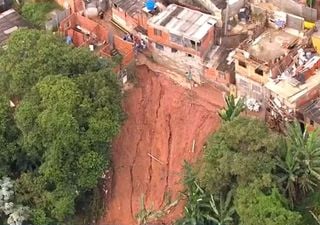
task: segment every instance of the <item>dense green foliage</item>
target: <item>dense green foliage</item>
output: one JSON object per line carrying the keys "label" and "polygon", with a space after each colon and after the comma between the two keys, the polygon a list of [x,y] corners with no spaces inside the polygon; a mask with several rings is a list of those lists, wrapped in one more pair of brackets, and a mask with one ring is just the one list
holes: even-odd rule
{"label": "dense green foliage", "polygon": [[[0,99],[0,133],[1,153],[0,176],[9,176],[16,180],[16,201],[29,207],[31,211],[30,222],[35,225],[66,224],[74,224],[75,215],[91,211],[90,206],[97,207],[97,199],[103,200],[96,190],[101,176],[110,163],[108,154],[112,138],[116,135],[119,129],[122,116],[120,104],[121,97],[119,85],[112,71],[113,63],[98,58],[85,49],[78,49],[65,45],[63,41],[50,34],[34,30],[21,30],[13,34],[8,43],[6,50],[1,50],[0,59],[0,86],[2,95]],[[10,99],[18,105],[14,108],[8,107]]]}
{"label": "dense green foliage", "polygon": [[241,115],[239,114],[245,110],[245,106],[244,99],[242,99],[242,98],[237,101],[233,95],[227,95],[225,98],[226,106],[219,114],[220,118],[225,121],[230,121]]}
{"label": "dense green foliage", "polygon": [[59,7],[57,5],[54,1],[40,2],[30,2],[26,1],[21,8],[21,12],[22,16],[35,26],[43,26],[45,22],[46,22],[48,18],[48,14],[55,9]]}
{"label": "dense green foliage", "polygon": [[[238,117],[223,124],[221,128],[209,138],[204,156],[194,167],[186,166],[186,175],[185,180],[187,203],[185,210],[185,217],[178,223],[187,224],[251,225],[261,224],[268,225],[309,225],[316,224],[316,219],[320,214],[320,191],[319,187],[320,181],[320,140],[317,132],[302,132],[300,124],[296,122],[288,126],[288,133],[284,135],[274,133],[268,129],[264,123],[258,120],[242,117]],[[218,214],[219,210],[209,210],[211,198],[218,201],[223,213]],[[225,215],[226,220],[213,220],[209,218],[217,215]],[[233,197],[226,197],[233,192]]]}

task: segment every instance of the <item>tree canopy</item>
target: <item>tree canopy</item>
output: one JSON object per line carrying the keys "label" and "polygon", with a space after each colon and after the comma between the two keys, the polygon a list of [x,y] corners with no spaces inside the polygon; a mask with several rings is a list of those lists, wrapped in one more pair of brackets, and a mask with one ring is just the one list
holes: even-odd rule
{"label": "tree canopy", "polygon": [[[123,116],[121,108],[121,92],[115,75],[112,71],[114,63],[97,57],[87,50],[69,47],[59,38],[51,34],[36,30],[21,30],[14,33],[9,40],[6,49],[2,49],[0,55],[0,86],[2,94],[0,100],[0,143],[2,148],[1,155],[0,176],[9,176],[15,180],[16,198],[17,203],[30,207],[30,222],[35,225],[66,224],[75,224],[75,215],[80,214],[91,205],[90,201],[94,201],[93,197],[101,177],[106,169],[110,164],[109,154],[111,141],[119,130]],[[9,107],[9,99],[16,104],[14,108]],[[102,200],[102,196],[94,196]]]}
{"label": "tree canopy", "polygon": [[[187,202],[185,209],[185,217],[178,223],[185,224],[243,225],[263,224],[268,225],[307,225],[316,224],[320,217],[319,209],[320,183],[319,169],[320,155],[320,143],[317,131],[308,133],[302,130],[298,122],[288,124],[288,134],[275,133],[268,129],[262,121],[245,117],[236,117],[222,124],[221,128],[208,139],[203,158],[198,161],[193,167],[187,165],[185,181]],[[209,218],[216,215],[224,215],[223,219],[213,221]],[[213,211],[215,205],[219,205],[223,213],[217,209]],[[233,193],[233,197],[226,197]],[[211,204],[218,201],[219,204]],[[233,207],[235,211],[230,211]]]}

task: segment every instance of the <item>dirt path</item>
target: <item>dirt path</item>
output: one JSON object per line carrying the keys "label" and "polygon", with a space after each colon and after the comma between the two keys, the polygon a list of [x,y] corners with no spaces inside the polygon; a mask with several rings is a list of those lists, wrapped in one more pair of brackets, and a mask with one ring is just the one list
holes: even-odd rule
{"label": "dirt path", "polygon": [[[108,200],[108,209],[101,225],[131,225],[138,224],[134,216],[140,211],[140,198],[144,194],[147,207],[161,208],[164,204],[166,194],[170,194],[172,199],[176,199],[182,189],[180,182],[182,171],[182,165],[184,160],[192,161],[198,156],[208,135],[216,129],[219,124],[217,113],[217,108],[223,104],[222,94],[213,88],[203,87],[188,91],[176,85],[163,75],[156,75],[145,67],[138,67],[138,74],[139,84],[128,92],[125,99],[124,106],[127,115],[127,119],[118,138],[114,141],[113,154],[114,170],[112,190]],[[182,215],[182,202],[164,219],[167,225]],[[195,139],[195,151],[191,152],[193,141]],[[159,162],[151,158],[148,153],[160,160]]]}

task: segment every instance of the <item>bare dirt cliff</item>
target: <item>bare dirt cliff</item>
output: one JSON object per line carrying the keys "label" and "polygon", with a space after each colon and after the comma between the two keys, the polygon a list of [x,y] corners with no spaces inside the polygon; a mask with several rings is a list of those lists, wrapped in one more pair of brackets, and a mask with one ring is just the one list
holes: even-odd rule
{"label": "bare dirt cliff", "polygon": [[[124,107],[127,118],[118,137],[113,144],[113,160],[114,172],[112,180],[112,189],[108,196],[108,201],[106,214],[100,225],[133,225],[138,223],[134,216],[140,211],[140,198],[144,195],[147,208],[159,209],[165,206],[165,196],[170,195],[173,200],[177,199],[180,192],[183,188],[181,184],[182,168],[184,160],[193,161],[200,155],[205,141],[209,134],[216,130],[219,125],[217,110],[223,105],[222,93],[213,88],[204,86],[188,90],[176,85],[164,75],[154,73],[143,66],[138,68],[138,84],[126,93],[124,101]],[[161,220],[165,224],[170,224],[183,214],[183,203],[181,200],[176,207]],[[191,150],[194,143],[194,151]]]}

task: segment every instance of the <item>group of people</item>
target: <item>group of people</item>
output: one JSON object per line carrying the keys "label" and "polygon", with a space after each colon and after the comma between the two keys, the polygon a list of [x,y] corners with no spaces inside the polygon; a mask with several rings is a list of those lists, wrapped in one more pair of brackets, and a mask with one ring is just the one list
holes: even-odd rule
{"label": "group of people", "polygon": [[132,34],[126,34],[123,39],[123,40],[128,41],[134,43],[134,49],[136,54],[139,52],[137,51],[142,52],[145,48],[146,50],[147,46],[146,41],[145,41],[142,39],[140,39]]}

